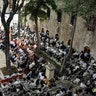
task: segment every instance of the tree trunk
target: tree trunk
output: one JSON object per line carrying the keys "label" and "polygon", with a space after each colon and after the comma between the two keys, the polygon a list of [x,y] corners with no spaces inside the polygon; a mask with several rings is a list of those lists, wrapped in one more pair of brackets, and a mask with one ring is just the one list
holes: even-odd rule
{"label": "tree trunk", "polygon": [[20,22],[18,22],[18,38],[20,38]]}
{"label": "tree trunk", "polygon": [[35,18],[36,30],[37,43],[37,47],[39,48],[40,42],[39,38],[38,25],[38,20],[39,19]]}
{"label": "tree trunk", "polygon": [[3,2],[3,7],[1,13],[1,20],[4,28],[5,34],[5,49],[6,61],[6,65],[7,69],[11,69],[10,59],[9,48],[10,48],[9,41],[9,34],[10,32],[9,31],[10,23],[12,20],[17,11],[21,9],[23,5],[25,0],[13,0],[12,5],[12,9],[9,13],[9,16],[6,22],[5,17],[6,11],[9,5],[9,0],[2,0]]}
{"label": "tree trunk", "polygon": [[64,57],[64,61],[63,59],[61,66],[60,73],[62,76],[62,73],[65,66],[66,69],[66,62],[68,61],[72,54],[72,49],[74,37],[76,27],[77,15],[78,11],[78,7],[79,3],[77,3],[76,7],[77,9],[75,15],[74,23],[73,26],[72,30],[71,43],[70,48],[68,54]]}
{"label": "tree trunk", "polygon": [[10,47],[9,40],[9,28],[10,27],[6,26],[5,31],[5,47],[6,45],[5,49],[6,59],[6,66],[8,70],[11,69],[10,59],[9,48]]}

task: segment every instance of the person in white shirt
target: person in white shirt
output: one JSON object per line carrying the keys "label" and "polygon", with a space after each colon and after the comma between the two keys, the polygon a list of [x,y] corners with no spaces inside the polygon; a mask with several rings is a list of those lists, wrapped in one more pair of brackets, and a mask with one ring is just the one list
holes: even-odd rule
{"label": "person in white shirt", "polygon": [[32,62],[29,66],[29,68],[30,70],[33,66],[34,68],[35,62]]}
{"label": "person in white shirt", "polygon": [[78,96],[75,92],[72,96]]}
{"label": "person in white shirt", "polygon": [[78,79],[77,77],[73,82],[73,83],[78,84],[80,81],[79,77]]}
{"label": "person in white shirt", "polygon": [[44,78],[43,73],[40,77],[41,80],[45,79]]}
{"label": "person in white shirt", "polygon": [[10,45],[13,47],[15,47],[15,42],[14,41],[10,41]]}
{"label": "person in white shirt", "polygon": [[90,72],[86,71],[83,73],[83,77],[87,76],[89,73]]}
{"label": "person in white shirt", "polygon": [[31,86],[35,87],[36,85],[35,81],[33,79],[30,83],[30,87]]}
{"label": "person in white shirt", "polygon": [[11,75],[7,75],[5,76],[3,77],[5,78],[11,78]]}
{"label": "person in white shirt", "polygon": [[94,72],[92,76],[93,80],[96,80],[96,73]]}
{"label": "person in white shirt", "polygon": [[44,57],[42,55],[38,60],[39,64],[40,63],[44,60]]}
{"label": "person in white shirt", "polygon": [[81,81],[80,86],[82,89],[86,88],[86,86],[84,82],[82,82]]}
{"label": "person in white shirt", "polygon": [[74,71],[78,70],[79,68],[79,66],[77,64],[73,70]]}
{"label": "person in white shirt", "polygon": [[77,91],[75,92],[74,92],[72,96],[78,96],[77,92],[78,94],[78,91]]}

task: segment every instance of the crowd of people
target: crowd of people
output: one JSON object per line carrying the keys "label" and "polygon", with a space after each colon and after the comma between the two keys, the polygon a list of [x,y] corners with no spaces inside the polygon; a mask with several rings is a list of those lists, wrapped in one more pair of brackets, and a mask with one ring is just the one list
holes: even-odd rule
{"label": "crowd of people", "polygon": [[[49,80],[46,75],[45,73],[46,69],[46,67],[45,67],[47,63],[43,56],[41,54],[38,58],[33,51],[35,47],[36,49],[36,42],[34,38],[34,31],[31,36],[31,38],[27,39],[27,36],[23,35],[21,39],[17,38],[16,36],[12,36],[11,38],[10,45],[10,59],[13,64],[18,68],[19,73],[10,74],[6,76],[4,76],[4,80],[1,80],[1,89],[2,93],[6,96],[15,96],[13,95],[22,96],[48,96],[46,95],[50,96],[49,92],[47,92],[48,90],[55,86],[56,86],[54,76],[53,78]],[[2,31],[0,35],[1,45],[1,49],[4,51],[6,47],[4,43],[4,32]],[[20,79],[18,75],[23,74],[23,75]],[[25,31],[25,29],[20,29],[23,31]],[[11,29],[12,31],[12,28]]]}
{"label": "crowd of people", "polygon": [[[66,64],[65,69],[66,67],[67,72],[68,73],[64,74],[63,78],[66,77],[70,79],[70,83],[71,82],[74,84],[79,84],[79,86],[80,90],[79,91],[83,90],[85,93],[89,93],[93,96],[95,96],[96,94],[96,61],[91,55],[90,48],[87,46],[85,46],[83,50],[80,53],[73,48],[72,49],[71,56]],[[67,46],[64,45],[64,42],[60,41],[59,39],[59,35],[57,34],[56,33],[55,37],[51,37],[49,34],[50,32],[48,30],[44,31],[44,29],[42,29],[41,34],[41,50],[48,55],[50,55],[47,57],[51,57],[56,59],[58,64],[58,60],[59,62],[63,62],[62,61],[66,55],[67,55],[70,48],[71,39],[70,41],[69,39]],[[75,95],[72,96],[76,96],[85,96],[83,95],[82,95],[83,92],[82,91],[80,95],[77,94],[78,92],[77,90],[75,94]]]}
{"label": "crowd of people", "polygon": [[[90,94],[93,96],[95,96],[96,94],[96,70],[95,72],[96,67],[96,63],[95,59],[91,56],[90,52],[90,48],[86,46],[83,51],[79,53],[80,52],[75,51],[75,49],[72,49],[72,55],[66,67],[67,73],[62,76],[63,80],[67,79],[68,80],[73,84],[71,87],[67,88],[64,87],[66,86],[59,86],[54,92],[54,95],[52,92],[54,91],[49,91],[52,90],[57,86],[56,84],[56,80],[54,77],[49,80],[46,75],[46,65],[48,64],[46,60],[43,56],[42,54],[38,56],[34,53],[34,49],[39,46],[36,45],[36,36],[35,32],[31,32],[29,28],[30,27],[26,27],[22,26],[21,29],[21,30],[23,33],[21,38],[19,38],[16,36],[12,36],[10,43],[10,59],[13,64],[17,67],[19,72],[18,73],[10,74],[7,76],[4,77],[7,78],[12,78],[9,82],[5,82],[1,83],[1,88],[2,86],[0,93],[1,94],[0,96],[3,96],[5,94],[4,96],[80,96],[84,96],[84,94]],[[62,62],[63,58],[67,55],[69,50],[71,41],[69,39],[67,47],[65,46],[63,41],[60,42],[58,33],[54,36],[56,37],[51,37],[49,33],[50,33],[49,30],[46,30],[46,33],[43,27],[40,33],[40,40],[41,38],[40,45],[40,49],[45,52],[45,53],[51,57],[54,57],[58,62]],[[5,39],[4,33],[5,32],[1,31],[0,36],[0,48],[4,51],[6,47],[4,43],[4,37]],[[74,84],[75,84],[80,87],[75,90],[74,85]],[[19,74],[23,74],[22,78],[19,78],[17,75]],[[15,79],[12,77],[17,76]]]}

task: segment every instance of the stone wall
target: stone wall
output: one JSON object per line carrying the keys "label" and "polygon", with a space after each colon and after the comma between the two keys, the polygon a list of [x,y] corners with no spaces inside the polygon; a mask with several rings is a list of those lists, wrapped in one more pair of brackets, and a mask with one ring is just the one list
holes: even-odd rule
{"label": "stone wall", "polygon": [[80,17],[78,17],[77,21],[77,25],[75,34],[74,39],[74,45],[73,43],[74,48],[78,49],[80,51],[85,47],[83,46],[87,46],[86,45],[90,47],[92,56],[94,56],[96,59],[96,52],[95,54],[96,48],[96,37],[95,39],[96,35],[96,29],[95,32],[89,31],[87,31],[87,29],[84,24],[85,21]]}
{"label": "stone wall", "polygon": [[[55,36],[56,33],[58,33],[60,38],[60,42],[61,41],[63,40],[66,46],[68,40],[70,39],[71,33],[71,29],[69,25],[70,25],[70,16],[66,14],[63,12],[62,17],[62,21],[61,23],[57,22],[57,16],[55,12],[53,10],[51,13],[50,20],[46,20],[42,22],[39,21],[38,23],[39,25],[39,32],[43,26],[44,27],[46,31],[48,29],[50,33],[50,36]],[[96,29],[95,32],[87,31],[87,29],[84,24],[85,21],[80,17],[77,18],[76,30],[74,38],[73,47],[80,52],[82,49],[83,51],[84,46],[86,46],[86,45],[90,47],[92,56],[96,57],[96,52],[95,54],[96,48],[96,41],[95,43],[96,38],[95,40],[96,34]],[[34,21],[33,23],[31,22],[27,23],[29,24],[32,30],[33,30],[32,26],[34,26]]]}

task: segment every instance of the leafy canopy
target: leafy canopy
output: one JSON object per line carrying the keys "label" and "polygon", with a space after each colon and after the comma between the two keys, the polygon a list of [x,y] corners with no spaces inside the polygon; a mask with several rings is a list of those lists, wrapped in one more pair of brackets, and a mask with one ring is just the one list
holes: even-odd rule
{"label": "leafy canopy", "polygon": [[[87,19],[95,13],[96,13],[96,0],[62,0],[63,3],[64,1],[64,7],[63,8],[65,12],[69,13],[77,11],[79,12],[77,13],[81,16],[87,21]],[[78,3],[78,10],[77,10],[76,6]]]}
{"label": "leafy canopy", "polygon": [[54,0],[29,0],[29,1],[25,6],[23,10],[23,16],[28,16],[26,15],[31,14],[30,18],[33,19],[40,17],[42,19],[46,19],[47,18],[47,14],[48,10],[51,10],[50,7],[54,10],[57,11],[57,7]]}

